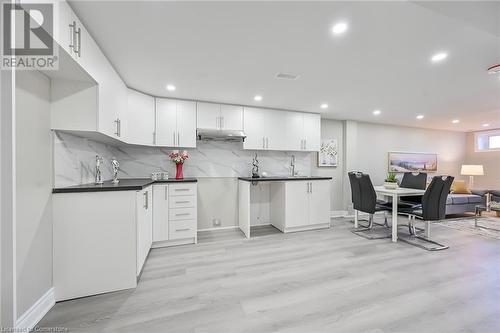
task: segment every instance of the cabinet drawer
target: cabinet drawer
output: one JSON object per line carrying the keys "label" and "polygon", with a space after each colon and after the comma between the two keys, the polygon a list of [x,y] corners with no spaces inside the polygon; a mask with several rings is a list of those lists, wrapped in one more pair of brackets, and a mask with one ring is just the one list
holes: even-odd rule
{"label": "cabinet drawer", "polygon": [[197,194],[197,188],[196,183],[189,183],[187,184],[175,184],[169,185],[169,195],[172,196],[182,196],[193,195],[193,196]]}
{"label": "cabinet drawer", "polygon": [[169,209],[169,219],[170,221],[179,220],[185,220],[196,219],[197,217],[197,213],[196,208],[176,208],[172,209]]}
{"label": "cabinet drawer", "polygon": [[174,196],[170,198],[169,203],[169,208],[173,209],[178,208],[191,208],[196,207],[197,203],[197,197],[195,196]]}
{"label": "cabinet drawer", "polygon": [[197,229],[197,224],[196,220],[185,220],[181,221],[170,221],[169,226],[169,239],[171,240],[187,238],[196,237]]}

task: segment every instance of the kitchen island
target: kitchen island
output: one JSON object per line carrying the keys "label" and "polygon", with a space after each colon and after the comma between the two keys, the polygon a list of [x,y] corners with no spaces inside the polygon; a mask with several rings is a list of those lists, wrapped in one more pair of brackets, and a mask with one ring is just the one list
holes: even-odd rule
{"label": "kitchen island", "polygon": [[[247,238],[251,238],[251,228],[254,224],[252,214],[256,206],[269,210],[269,223],[284,233],[325,228],[330,228],[330,209],[331,177],[308,177],[297,176],[293,177],[264,177],[260,178],[242,177],[238,178],[239,228]],[[264,198],[257,193],[265,193]]]}

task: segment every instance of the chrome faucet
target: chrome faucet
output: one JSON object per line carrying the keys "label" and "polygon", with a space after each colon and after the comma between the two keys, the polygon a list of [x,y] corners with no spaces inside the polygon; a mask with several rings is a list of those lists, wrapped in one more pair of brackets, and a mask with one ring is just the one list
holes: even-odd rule
{"label": "chrome faucet", "polygon": [[98,155],[96,155],[96,159],[95,176],[95,184],[103,184],[102,176],[100,168],[103,161],[103,158]]}
{"label": "chrome faucet", "polygon": [[295,156],[293,155],[291,155],[290,168],[292,178],[293,177],[295,176]]}

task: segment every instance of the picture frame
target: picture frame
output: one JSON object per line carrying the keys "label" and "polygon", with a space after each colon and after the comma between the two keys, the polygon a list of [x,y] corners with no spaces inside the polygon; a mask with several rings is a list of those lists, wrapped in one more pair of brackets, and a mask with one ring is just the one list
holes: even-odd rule
{"label": "picture frame", "polygon": [[438,168],[438,154],[436,153],[403,152],[388,152],[388,172],[394,172],[398,173],[407,172],[420,172],[433,173],[437,172]]}
{"label": "picture frame", "polygon": [[337,167],[339,163],[338,144],[338,139],[321,139],[320,150],[318,153],[318,167]]}

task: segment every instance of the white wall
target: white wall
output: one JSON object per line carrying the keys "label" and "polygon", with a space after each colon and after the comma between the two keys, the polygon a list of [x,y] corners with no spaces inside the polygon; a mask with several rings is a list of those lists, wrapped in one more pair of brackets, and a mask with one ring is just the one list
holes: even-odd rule
{"label": "white wall", "polygon": [[475,152],[474,133],[470,133],[467,133],[466,150],[466,164],[478,164],[483,165],[484,171],[484,176],[474,176],[474,188],[493,189],[500,190],[500,151],[490,152]]}
{"label": "white wall", "polygon": [[312,154],[311,163],[311,174],[317,176],[333,177],[331,196],[331,211],[339,211],[344,210],[343,197],[343,189],[344,181],[343,176],[345,173],[344,165],[345,161],[344,150],[344,122],[338,120],[322,119],[321,124],[321,139],[337,139],[339,148],[338,154],[339,158],[339,165],[336,167],[318,167],[317,153]]}
{"label": "white wall", "polygon": [[52,135],[50,129],[50,80],[39,72],[31,71],[18,71],[16,77],[16,222],[17,310],[18,318],[52,287],[52,204],[51,200],[52,182]]}

